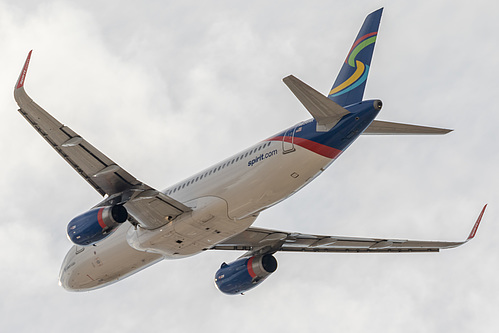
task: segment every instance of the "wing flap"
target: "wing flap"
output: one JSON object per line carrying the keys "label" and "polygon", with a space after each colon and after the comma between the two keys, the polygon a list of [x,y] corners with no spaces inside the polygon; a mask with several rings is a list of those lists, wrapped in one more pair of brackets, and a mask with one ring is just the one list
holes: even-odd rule
{"label": "wing flap", "polygon": [[385,252],[436,252],[441,249],[452,248],[464,244],[464,242],[424,241],[417,241],[393,239],[359,238],[336,236],[313,235],[305,234],[294,234],[288,233],[286,238],[275,248],[275,243],[266,243],[257,240],[276,234],[282,234],[282,231],[277,231],[253,228],[249,228],[241,234],[215,246],[213,249],[224,250],[241,250],[253,252],[257,252],[262,249],[266,252],[268,251],[301,252],[353,252],[351,253],[370,252],[376,253]]}
{"label": "wing flap", "polygon": [[154,190],[149,190],[147,191],[142,191],[132,199],[126,202],[125,206],[130,214],[139,221],[147,221],[147,227],[150,229],[157,229],[175,218],[185,212],[191,211],[192,209],[158,191]]}

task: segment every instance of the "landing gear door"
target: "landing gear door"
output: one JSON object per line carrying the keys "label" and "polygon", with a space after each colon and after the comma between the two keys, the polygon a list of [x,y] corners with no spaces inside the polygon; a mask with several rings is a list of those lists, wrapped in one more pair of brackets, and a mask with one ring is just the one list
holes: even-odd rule
{"label": "landing gear door", "polygon": [[296,129],[296,125],[295,127],[289,129],[284,133],[283,138],[282,144],[283,146],[283,152],[284,154],[293,152],[295,151],[294,142],[294,137]]}

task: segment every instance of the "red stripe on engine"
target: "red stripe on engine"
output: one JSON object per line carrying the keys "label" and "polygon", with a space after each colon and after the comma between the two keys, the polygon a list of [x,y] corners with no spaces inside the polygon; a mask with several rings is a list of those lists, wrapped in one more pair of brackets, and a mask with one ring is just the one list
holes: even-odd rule
{"label": "red stripe on engine", "polygon": [[247,266],[248,272],[253,279],[254,277],[255,279],[256,275],[253,269],[252,265],[254,258],[255,257],[251,257],[248,261]]}
{"label": "red stripe on engine", "polygon": [[104,208],[100,208],[102,209],[99,209],[97,218],[98,220],[98,222],[102,229],[108,228],[107,227],[107,226],[103,220],[103,218],[102,217]]}
{"label": "red stripe on engine", "polygon": [[[294,137],[293,144],[294,144],[311,151],[325,157],[333,159],[343,152],[342,151],[313,141],[301,138]],[[278,136],[266,140],[270,141],[283,141],[283,136]],[[291,143],[292,137],[286,136],[284,140],[286,142]]]}

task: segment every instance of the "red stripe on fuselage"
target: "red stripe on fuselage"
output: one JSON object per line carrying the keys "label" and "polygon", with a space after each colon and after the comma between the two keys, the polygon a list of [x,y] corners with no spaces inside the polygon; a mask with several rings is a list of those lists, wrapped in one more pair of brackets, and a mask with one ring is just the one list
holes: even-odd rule
{"label": "red stripe on fuselage", "polygon": [[254,259],[254,257],[251,257],[248,261],[247,266],[248,272],[253,279],[254,277],[255,279],[256,275],[253,269],[252,264],[252,263]]}
{"label": "red stripe on fuselage", "polygon": [[107,227],[107,226],[104,222],[102,216],[104,208],[100,208],[102,209],[99,209],[97,219],[98,217],[98,222],[102,229],[108,228]]}
{"label": "red stripe on fuselage", "polygon": [[292,137],[286,136],[284,141],[282,136],[277,136],[266,140],[269,141],[283,141],[294,144],[311,151],[325,157],[333,159],[337,157],[342,151],[313,141],[297,137],[295,137],[292,143]]}

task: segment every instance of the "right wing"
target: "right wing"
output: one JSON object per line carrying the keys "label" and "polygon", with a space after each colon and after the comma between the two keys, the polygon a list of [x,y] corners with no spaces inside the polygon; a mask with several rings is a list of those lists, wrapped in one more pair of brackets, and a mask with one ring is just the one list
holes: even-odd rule
{"label": "right wing", "polygon": [[413,252],[437,252],[441,249],[445,249],[457,247],[464,244],[474,238],[479,225],[487,206],[486,204],[482,210],[471,231],[468,237],[465,241],[454,242],[444,241],[424,241],[393,239],[367,238],[336,236],[314,235],[297,233],[293,233],[252,227],[237,235],[216,245],[211,249],[220,250],[239,250],[248,251],[249,255],[268,253],[273,253],[278,251],[297,252],[335,252],[358,253],[378,253],[389,252],[393,253],[402,252],[412,253]]}
{"label": "right wing", "polygon": [[15,99],[20,108],[19,111],[37,131],[92,187],[102,195],[106,195],[110,197],[100,205],[124,204],[129,212],[145,227],[151,229],[162,226],[169,220],[191,209],[138,180],[68,127],[61,123],[38,105],[25,92],[24,85],[27,71],[32,52],[30,51],[15,87],[14,94]]}

